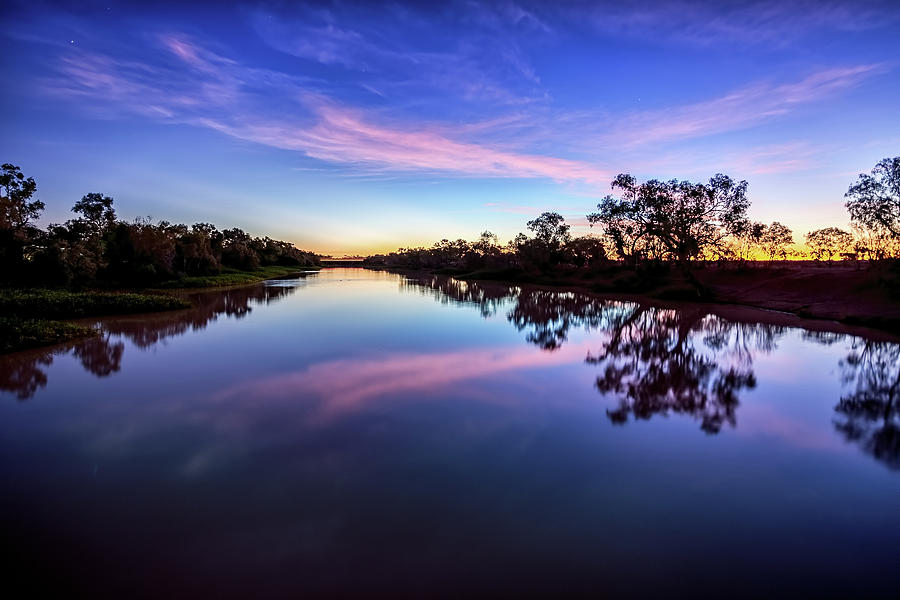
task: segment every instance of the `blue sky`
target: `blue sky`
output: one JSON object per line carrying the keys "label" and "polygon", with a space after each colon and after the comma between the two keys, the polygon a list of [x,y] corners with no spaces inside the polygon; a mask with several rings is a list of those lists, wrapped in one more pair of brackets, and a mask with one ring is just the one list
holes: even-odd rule
{"label": "blue sky", "polygon": [[179,222],[207,221],[292,241],[301,247],[332,254],[373,252],[493,231],[505,242],[542,210],[558,210],[582,233],[588,232],[584,217],[608,191],[609,179],[623,171],[645,178],[707,179],[719,171],[750,182],[753,219],[787,223],[799,238],[808,229],[847,223],[842,196],[855,177],[883,157],[900,155],[900,7],[894,2],[824,2],[661,2],[233,3],[158,3],[145,7],[116,2],[4,3],[0,47],[3,84],[0,160],[17,164],[38,182],[39,196],[48,206],[43,223],[64,221],[73,202],[91,190],[114,196],[121,217],[147,216]]}

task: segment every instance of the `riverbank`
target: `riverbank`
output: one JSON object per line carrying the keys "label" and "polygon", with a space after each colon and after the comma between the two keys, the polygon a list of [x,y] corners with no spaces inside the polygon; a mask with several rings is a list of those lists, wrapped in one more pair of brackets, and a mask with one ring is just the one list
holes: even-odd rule
{"label": "riverbank", "polygon": [[292,275],[304,270],[317,270],[319,267],[302,267],[268,266],[253,271],[225,270],[219,274],[201,277],[189,277],[165,282],[158,287],[139,291],[88,291],[76,292],[66,290],[35,288],[0,290],[0,354],[63,343],[99,334],[95,328],[71,322],[71,320],[91,317],[160,312],[191,308],[191,302],[163,290],[176,290],[180,293],[188,289],[226,287],[249,285],[269,279]]}
{"label": "riverbank", "polygon": [[556,289],[585,292],[634,300],[649,299],[672,301],[685,301],[744,306],[788,313],[800,318],[828,320],[900,334],[900,274],[896,265],[877,265],[867,268],[855,264],[839,263],[832,264],[795,261],[771,265],[764,263],[750,263],[742,268],[709,266],[693,269],[689,275],[675,268],[637,271],[619,266],[612,266],[591,272],[571,270],[548,274],[529,273],[518,269],[466,272],[444,270],[436,272],[464,280],[527,284]]}
{"label": "riverbank", "polygon": [[266,280],[291,275],[305,271],[318,271],[321,267],[315,266],[300,267],[296,266],[280,266],[274,265],[264,267],[251,271],[245,271],[233,269],[223,269],[220,273],[213,275],[187,277],[166,281],[154,287],[158,289],[185,289],[219,287],[254,284]]}
{"label": "riverbank", "polygon": [[176,310],[190,307],[189,301],[169,295],[126,292],[100,292],[94,291],[78,292],[37,288],[39,289],[24,289],[0,290],[0,354],[24,349],[56,344],[98,334],[94,328],[70,322],[70,320],[96,316]]}

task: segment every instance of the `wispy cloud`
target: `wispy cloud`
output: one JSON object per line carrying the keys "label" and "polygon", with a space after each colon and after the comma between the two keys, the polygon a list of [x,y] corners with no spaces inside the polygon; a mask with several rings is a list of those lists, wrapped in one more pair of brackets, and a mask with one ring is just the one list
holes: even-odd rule
{"label": "wispy cloud", "polygon": [[709,2],[690,0],[663,2],[645,1],[632,2],[608,2],[594,3],[589,10],[564,5],[559,12],[571,20],[587,21],[598,30],[611,35],[632,37],[661,42],[675,42],[698,46],[722,45],[765,46],[771,49],[780,49],[808,35],[841,31],[861,31],[888,26],[899,21],[895,3],[888,0],[803,0],[791,2],[776,0],[753,0],[746,2]]}
{"label": "wispy cloud", "polygon": [[[257,10],[249,13],[254,29],[263,41],[278,51],[331,67],[340,67],[351,72],[360,86],[394,102],[439,102],[450,97],[486,108],[485,102],[506,105],[524,104],[546,99],[546,93],[540,86],[540,79],[519,43],[523,28],[529,33],[534,44],[534,35],[550,34],[550,27],[531,12],[514,4],[451,3],[444,11],[424,12],[396,6],[374,10],[366,5],[335,5],[326,9],[307,7],[286,11]],[[402,31],[413,35],[395,35]]]}
{"label": "wispy cloud", "polygon": [[376,170],[440,172],[493,177],[549,178],[558,181],[581,181],[598,184],[609,180],[609,173],[585,163],[566,159],[504,151],[476,144],[454,140],[429,130],[427,124],[411,129],[383,126],[369,122],[363,113],[317,97],[307,97],[303,101],[316,117],[312,127],[285,125],[273,122],[229,125],[212,119],[202,119],[201,123],[231,136],[279,148],[301,151],[311,157],[338,163],[350,163]]}
{"label": "wispy cloud", "polygon": [[[100,55],[83,53],[65,58],[62,65],[63,81],[48,82],[48,92],[102,101],[118,111],[129,111],[151,117],[208,127],[237,138],[283,149],[300,151],[311,157],[334,163],[356,165],[370,170],[391,171],[440,172],[467,176],[541,178],[599,184],[608,179],[608,172],[583,162],[489,146],[448,136],[439,126],[420,121],[403,124],[383,124],[372,111],[346,106],[304,86],[303,81],[267,71],[245,68],[182,37],[168,36],[161,39],[163,47],[194,70],[186,74],[173,69],[114,59]],[[289,105],[276,110],[265,103],[267,93],[289,99]]]}
{"label": "wispy cloud", "polygon": [[867,64],[820,70],[794,83],[756,83],[736,90],[711,100],[665,109],[632,113],[617,120],[617,124],[606,136],[610,142],[632,146],[671,141],[677,141],[743,129],[780,116],[857,85],[872,75],[884,70],[883,65]]}
{"label": "wispy cloud", "polygon": [[[792,82],[761,81],[740,87],[709,100],[669,108],[612,115],[602,109],[551,109],[546,106],[507,106],[472,120],[440,119],[400,105],[363,102],[340,92],[323,80],[249,66],[182,34],[154,36],[152,58],[128,60],[68,47],[61,60],[59,76],[45,81],[46,92],[80,100],[79,105],[101,116],[139,114],[149,118],[210,128],[239,139],[302,153],[309,157],[367,174],[428,173],[468,177],[545,178],[558,182],[604,186],[614,172],[640,169],[667,152],[666,146],[697,138],[738,131],[777,119],[859,85],[888,67],[876,63],[821,69]],[[323,63],[365,69],[367,57],[377,57],[379,70],[391,71],[400,63],[421,60],[433,66],[448,58],[433,53],[407,52],[369,41],[371,34],[351,33],[326,22],[313,36],[335,37],[334,52],[327,43],[317,48],[326,54],[316,56],[304,45],[296,52]],[[802,169],[808,164],[804,158],[784,152],[777,155],[745,156],[742,167],[759,174]],[[505,13],[490,13],[490,19],[502,19],[543,31],[538,19],[510,9]],[[482,85],[468,73],[453,75],[466,96],[465,85]],[[381,102],[391,93],[357,80],[358,90],[367,88]],[[514,67],[522,80],[535,80],[525,63]],[[516,65],[515,44],[501,45],[513,55],[502,63]],[[618,163],[608,168],[613,150]]]}

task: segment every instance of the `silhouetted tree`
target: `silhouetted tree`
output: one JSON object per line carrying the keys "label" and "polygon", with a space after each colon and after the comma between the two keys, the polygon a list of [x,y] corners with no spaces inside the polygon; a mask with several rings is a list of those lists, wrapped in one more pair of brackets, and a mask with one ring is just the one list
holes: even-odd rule
{"label": "silhouetted tree", "polygon": [[594,236],[581,236],[571,240],[566,244],[565,249],[568,257],[575,266],[582,267],[595,268],[605,263],[607,260],[606,248],[602,239]]}
{"label": "silhouetted tree", "polygon": [[850,186],[845,195],[849,200],[845,203],[852,221],[875,233],[885,233],[895,240],[900,239],[900,156],[879,161],[870,174],[860,174],[856,183]]}
{"label": "silhouetted tree", "polygon": [[742,261],[753,258],[755,251],[762,248],[763,235],[766,233],[767,227],[764,223],[758,222],[752,222],[733,238],[733,244],[734,248],[732,254]]}
{"label": "silhouetted tree", "polygon": [[776,221],[763,230],[759,238],[759,243],[771,261],[777,258],[784,259],[787,257],[787,247],[793,244],[793,235],[791,229]]}
{"label": "silhouetted tree", "polygon": [[26,258],[26,251],[39,235],[39,231],[31,224],[38,218],[45,207],[41,200],[31,200],[36,191],[36,184],[32,177],[25,178],[17,166],[5,162],[0,168],[0,281],[10,281],[21,277]]}
{"label": "silhouetted tree", "polygon": [[105,196],[99,193],[89,193],[84,196],[73,206],[72,211],[80,214],[89,227],[92,232],[99,235],[106,229],[112,226],[116,218],[116,214],[113,208],[113,200],[110,196]]}
{"label": "silhouetted tree", "polygon": [[673,180],[666,182],[651,180],[639,185],[633,176],[621,173],[613,180],[612,187],[623,191],[621,198],[607,196],[598,206],[598,212],[587,215],[589,223],[603,226],[604,233],[610,237],[622,257],[634,259],[640,246],[652,247],[657,244],[663,249],[665,256],[683,263],[712,254],[720,254],[725,251],[727,238],[743,232],[749,224],[746,215],[750,203],[746,196],[747,181],[736,183],[729,177],[719,174],[710,179],[707,184]]}
{"label": "silhouetted tree", "polygon": [[551,212],[545,212],[536,218],[527,222],[527,226],[534,234],[535,238],[529,238],[521,233],[517,236],[515,243],[520,260],[523,266],[541,269],[546,269],[566,261],[565,245],[571,240],[570,227],[559,213]]}
{"label": "silhouetted tree", "polygon": [[853,238],[851,234],[837,227],[829,227],[812,231],[806,234],[806,242],[810,249],[812,257],[818,260],[831,260],[842,253],[850,250],[853,246]]}
{"label": "silhouetted tree", "polygon": [[527,226],[534,234],[536,239],[552,248],[558,248],[570,240],[570,226],[564,223],[564,219],[560,214],[553,212],[544,212],[540,216],[533,220],[527,222]]}

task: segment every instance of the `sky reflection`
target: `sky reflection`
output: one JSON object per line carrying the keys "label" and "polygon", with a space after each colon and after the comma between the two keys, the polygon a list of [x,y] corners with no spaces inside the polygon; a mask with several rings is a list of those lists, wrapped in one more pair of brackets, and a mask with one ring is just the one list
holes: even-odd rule
{"label": "sky reflection", "polygon": [[[740,584],[750,594],[765,593],[766,585],[876,596],[896,584],[891,551],[900,540],[896,437],[896,343],[839,332],[809,332],[782,324],[724,317],[694,305],[645,305],[576,294],[329,268],[291,288],[229,290],[198,298],[198,309],[148,318],[103,321],[106,359],[85,359],[89,350],[57,349],[49,362],[34,361],[43,378],[26,402],[16,401],[16,382],[7,376],[0,411],[0,474],[8,484],[0,503],[3,527],[19,542],[17,562],[58,566],[40,584],[97,592],[124,591],[141,579],[149,595],[212,589],[224,595],[325,593],[330,590],[432,590],[437,584],[458,592],[473,584],[497,590],[496,569],[520,573],[515,589],[551,591],[563,580],[578,589],[654,595],[670,588],[673,576],[693,591]],[[10,355],[0,360],[5,373],[28,356]],[[109,566],[108,575],[92,577],[97,560]]]}

